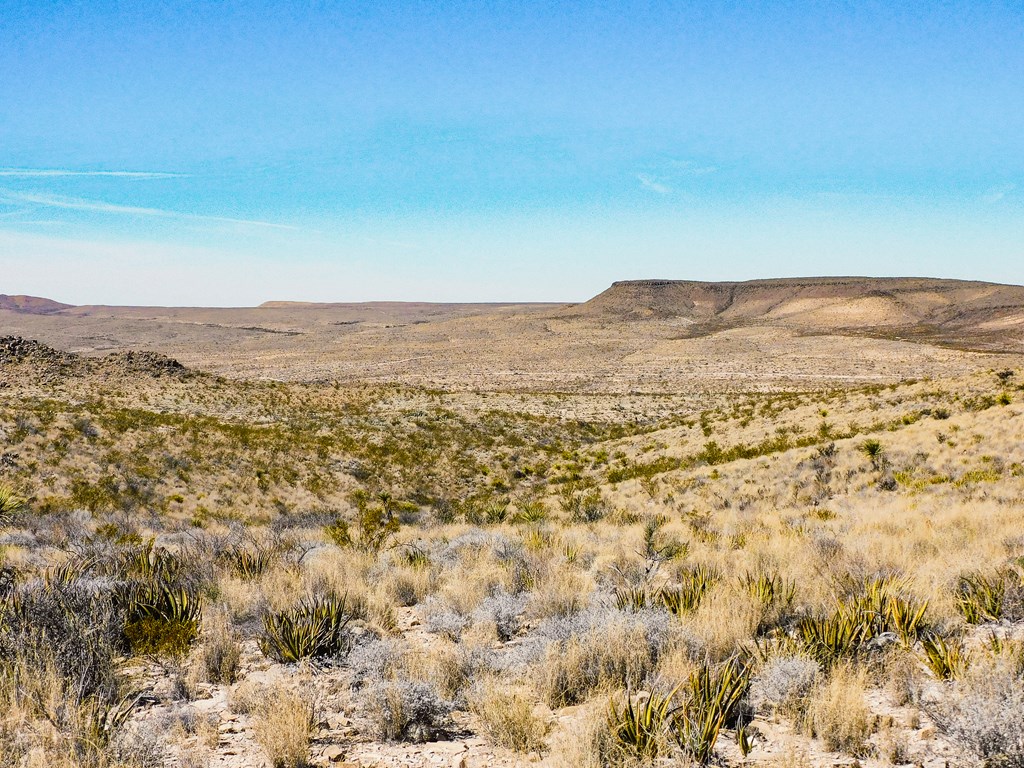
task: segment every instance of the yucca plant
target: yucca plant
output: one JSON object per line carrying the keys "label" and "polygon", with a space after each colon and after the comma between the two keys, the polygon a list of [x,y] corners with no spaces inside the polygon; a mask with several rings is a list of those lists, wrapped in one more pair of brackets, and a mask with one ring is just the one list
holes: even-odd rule
{"label": "yucca plant", "polygon": [[862,644],[874,635],[870,621],[862,613],[841,604],[832,615],[825,617],[805,617],[797,626],[798,638],[809,655],[825,667],[830,667],[842,659],[856,654]]}
{"label": "yucca plant", "polygon": [[125,635],[132,653],[139,655],[169,655],[174,656],[183,654],[199,635],[202,618],[202,605],[199,596],[183,587],[173,587],[163,584],[137,584],[127,589],[122,599],[126,610]]}
{"label": "yucca plant", "polygon": [[536,500],[526,502],[522,502],[518,504],[518,511],[512,516],[511,521],[515,523],[539,523],[545,520],[549,514],[542,501]]}
{"label": "yucca plant", "polygon": [[616,607],[621,611],[626,611],[636,613],[641,611],[650,607],[652,602],[652,597],[646,586],[632,586],[616,589],[614,594]]}
{"label": "yucca plant", "polygon": [[960,577],[956,594],[958,607],[968,623],[979,624],[989,621],[997,621],[1002,617],[1005,586],[1002,576],[998,574],[991,578],[981,574],[968,574]]}
{"label": "yucca plant", "polygon": [[670,730],[679,747],[693,760],[703,766],[710,762],[721,729],[734,719],[739,704],[749,687],[751,676],[751,667],[749,663],[734,657],[717,668],[704,664],[691,674],[687,688],[687,699],[676,711],[670,723]]}
{"label": "yucca plant", "polygon": [[859,447],[862,453],[868,457],[871,462],[873,469],[878,470],[884,453],[884,449],[881,443],[876,439],[870,438],[863,441]]}
{"label": "yucca plant", "polygon": [[347,650],[348,640],[346,628],[355,615],[345,596],[326,595],[304,600],[290,610],[279,613],[270,613],[264,616],[264,630],[260,645],[264,655],[283,663],[292,663],[308,658],[315,659],[339,655]]}
{"label": "yucca plant", "polygon": [[13,488],[6,484],[0,484],[0,525],[6,525],[10,523],[16,514],[22,510],[27,502],[27,500],[16,492]]}
{"label": "yucca plant", "polygon": [[698,609],[704,597],[709,590],[720,578],[718,572],[706,566],[698,565],[683,572],[678,586],[662,588],[658,594],[661,601],[668,611],[677,616],[694,612]]}
{"label": "yucca plant", "polygon": [[966,669],[969,663],[969,656],[959,642],[949,643],[940,635],[936,633],[929,633],[922,638],[921,643],[925,655],[924,659],[927,665],[939,680],[951,680],[960,676]]}
{"label": "yucca plant", "polygon": [[627,692],[624,705],[621,710],[616,706],[614,699],[609,703],[608,726],[617,749],[636,760],[651,760],[660,756],[666,748],[666,723],[672,711],[672,701],[678,689],[674,689],[666,694],[661,694],[655,691],[635,704]]}
{"label": "yucca plant", "polygon": [[766,573],[754,574],[748,571],[740,579],[741,585],[766,608],[780,607],[787,608],[792,605],[795,598],[796,590],[796,583],[784,581],[778,573]]}
{"label": "yucca plant", "polygon": [[273,561],[274,556],[271,551],[259,548],[253,550],[239,547],[224,551],[218,558],[243,580],[252,580],[260,577]]}

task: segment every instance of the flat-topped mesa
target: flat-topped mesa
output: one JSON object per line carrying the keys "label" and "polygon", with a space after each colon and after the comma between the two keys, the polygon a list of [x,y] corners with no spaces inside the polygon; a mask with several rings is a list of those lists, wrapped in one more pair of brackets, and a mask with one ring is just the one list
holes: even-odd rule
{"label": "flat-topped mesa", "polygon": [[678,318],[698,323],[794,325],[821,329],[919,325],[987,330],[996,325],[1014,328],[1018,334],[1024,327],[1024,287],[982,282],[912,277],[890,278],[854,277],[813,277],[755,280],[739,282],[708,282],[673,280],[639,280],[614,282],[609,289],[570,311],[576,315],[640,320]]}

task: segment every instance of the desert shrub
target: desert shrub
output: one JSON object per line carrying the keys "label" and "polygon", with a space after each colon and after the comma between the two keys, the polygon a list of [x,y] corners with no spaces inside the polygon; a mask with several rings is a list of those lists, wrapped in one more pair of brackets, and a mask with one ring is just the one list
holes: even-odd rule
{"label": "desert shrub", "polygon": [[604,500],[599,489],[595,488],[583,488],[577,483],[566,483],[559,495],[559,507],[571,523],[593,523],[605,517],[608,512],[608,505]]}
{"label": "desert shrub", "polygon": [[477,645],[460,645],[450,642],[441,642],[432,645],[424,652],[407,655],[403,667],[410,678],[423,681],[432,685],[444,699],[451,701],[461,708],[465,705],[465,691],[471,680],[478,679],[485,674],[492,671],[489,663],[493,658],[489,647]]}
{"label": "desert shrub", "polygon": [[364,710],[376,735],[387,741],[402,741],[423,742],[433,739],[451,726],[450,714],[453,708],[452,704],[441,697],[432,685],[424,682],[397,679],[378,682],[366,689],[364,700]]}
{"label": "desert shrub", "polygon": [[589,610],[565,619],[545,621],[537,632],[548,644],[536,680],[543,697],[552,708],[579,703],[600,687],[639,689],[653,671],[668,641],[668,617],[665,612],[648,610],[635,613],[627,613],[595,606]]}
{"label": "desert shrub", "polygon": [[759,713],[772,714],[783,712],[796,714],[800,712],[818,677],[821,667],[817,662],[805,656],[791,655],[771,657],[752,679],[748,699],[750,706]]}
{"label": "desert shrub", "polygon": [[470,618],[462,612],[455,610],[445,601],[435,597],[430,597],[421,606],[421,612],[424,618],[424,627],[428,632],[440,635],[457,642],[461,637],[463,631],[470,625]]}
{"label": "desert shrub", "polygon": [[377,553],[391,545],[401,525],[396,513],[396,503],[389,494],[381,494],[378,498],[378,503],[372,503],[369,495],[364,492],[357,492],[351,497],[357,509],[355,525],[340,517],[323,529],[330,540],[340,547],[352,547],[364,552]]}
{"label": "desert shrub", "polygon": [[484,735],[493,744],[521,753],[542,752],[545,748],[546,724],[534,714],[532,702],[523,691],[508,688],[504,682],[489,679],[477,683],[470,692],[468,698],[471,711],[480,718]]}
{"label": "desert shrub", "polygon": [[356,614],[346,596],[328,595],[306,598],[293,608],[279,613],[268,613],[264,617],[260,647],[266,656],[282,663],[291,663],[307,658],[318,659],[340,656],[347,651],[349,644],[348,626]]}
{"label": "desert shrub", "polygon": [[240,638],[232,626],[229,616],[223,611],[207,620],[204,630],[199,659],[206,681],[217,684],[231,684],[235,682],[241,657]]}
{"label": "desert shrub", "polygon": [[733,658],[717,667],[704,663],[692,673],[684,690],[684,702],[672,718],[670,725],[671,734],[683,752],[700,765],[706,765],[711,761],[718,736],[722,728],[735,723],[741,701],[746,694],[750,684],[751,669],[748,663],[737,658]]}
{"label": "desert shrub", "polygon": [[54,673],[74,686],[74,699],[81,700],[92,697],[108,700],[116,697],[121,685],[116,662],[123,648],[123,615],[107,587],[100,583],[73,578],[66,581],[34,581],[19,585],[0,607],[0,662],[6,660],[16,664],[19,659],[49,658],[55,668]]}
{"label": "desert shrub", "polygon": [[309,765],[310,746],[315,729],[316,717],[315,705],[306,696],[282,686],[263,690],[254,711],[253,732],[256,740],[266,755],[273,768],[304,768]]}
{"label": "desert shrub", "polygon": [[822,739],[828,750],[845,752],[859,756],[865,755],[868,749],[867,740],[874,729],[875,720],[865,700],[866,678],[865,671],[844,662],[832,668],[829,678],[814,689],[809,697],[805,721],[805,727],[809,735]]}
{"label": "desert shrub", "polygon": [[1003,577],[1004,591],[1002,605],[1003,618],[1012,621],[1019,621],[1024,620],[1024,573],[1021,569],[1024,563],[1018,559],[1016,566],[1004,569],[1002,573]]}
{"label": "desert shrub", "polygon": [[401,668],[405,658],[405,648],[399,641],[389,638],[373,638],[353,646],[346,658],[346,663],[352,672],[352,688],[359,689],[372,682],[393,678]]}
{"label": "desert shrub", "polygon": [[527,604],[527,597],[523,595],[511,595],[500,591],[497,595],[486,598],[474,614],[474,618],[478,621],[488,621],[493,623],[499,640],[506,642],[514,638],[520,631],[522,624],[522,616]]}
{"label": "desert shrub", "polygon": [[100,763],[111,740],[116,736],[133,710],[137,698],[129,692],[119,664],[123,649],[123,615],[113,599],[108,584],[72,577],[65,581],[33,581],[18,585],[0,605],[0,757],[11,758],[6,764],[17,765],[31,747],[39,764],[91,765]]}
{"label": "desert shrub", "polygon": [[1024,764],[1024,681],[1010,670],[996,665],[983,665],[959,682],[941,699],[926,704],[926,709],[939,730],[965,750],[994,768],[1021,768]]}

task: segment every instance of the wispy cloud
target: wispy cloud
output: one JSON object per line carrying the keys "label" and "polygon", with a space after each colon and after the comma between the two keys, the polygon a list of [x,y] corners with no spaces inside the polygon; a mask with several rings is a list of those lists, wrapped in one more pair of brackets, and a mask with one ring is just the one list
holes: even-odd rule
{"label": "wispy cloud", "polygon": [[1012,183],[1006,183],[1006,184],[995,186],[986,191],[982,196],[982,201],[988,204],[993,204],[1001,200],[1016,189],[1016,185]]}
{"label": "wispy cloud", "polygon": [[641,173],[636,176],[642,187],[661,195],[667,195],[671,193],[672,188],[658,181],[653,177],[647,174]]}
{"label": "wispy cloud", "polygon": [[61,209],[87,211],[111,214],[183,219],[215,222],[290,230],[299,230],[294,226],[264,221],[205,215],[153,208],[122,205],[99,201],[43,194],[24,193],[0,189],[0,201],[31,204],[41,206]]}
{"label": "wispy cloud", "polygon": [[0,177],[19,178],[85,177],[109,177],[143,179],[180,178],[186,178],[187,174],[164,172],[146,172],[117,170],[113,171],[85,171],[66,169],[34,169],[0,168]]}

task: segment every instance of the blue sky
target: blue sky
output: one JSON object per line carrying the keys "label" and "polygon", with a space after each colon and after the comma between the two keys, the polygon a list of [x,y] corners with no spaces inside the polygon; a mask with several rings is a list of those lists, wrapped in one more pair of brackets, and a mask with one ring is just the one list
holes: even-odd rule
{"label": "blue sky", "polygon": [[75,303],[245,305],[267,300],[579,300],[626,278],[730,279],[819,274],[916,274],[1024,283],[1024,3],[1000,3],[698,3],[206,3],[0,2],[0,292],[44,295]]}

